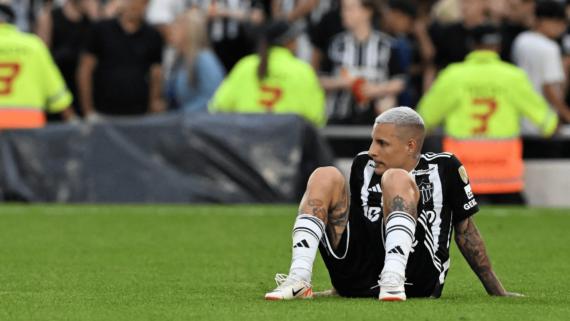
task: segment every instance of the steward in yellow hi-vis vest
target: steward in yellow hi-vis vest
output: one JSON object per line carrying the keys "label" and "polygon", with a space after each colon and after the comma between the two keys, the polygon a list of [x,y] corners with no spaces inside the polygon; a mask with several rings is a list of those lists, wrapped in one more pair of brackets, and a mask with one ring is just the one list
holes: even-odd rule
{"label": "steward in yellow hi-vis vest", "polygon": [[46,120],[44,112],[57,113],[64,111],[72,102],[73,98],[67,87],[59,70],[55,64],[48,49],[40,39],[34,35],[21,33],[14,25],[9,23],[13,18],[13,13],[8,6],[0,4],[0,130],[12,128],[33,128],[45,126]]}
{"label": "steward in yellow hi-vis vest", "polygon": [[264,25],[264,37],[260,44],[260,54],[245,57],[238,62],[218,89],[209,104],[210,112],[298,114],[318,128],[323,127],[327,120],[325,113],[326,103],[325,94],[320,85],[316,74],[310,65],[296,58],[292,53],[295,47],[296,30],[285,21],[269,19]]}
{"label": "steward in yellow hi-vis vest", "polygon": [[474,194],[508,194],[521,192],[524,186],[522,178],[523,173],[522,146],[519,121],[523,115],[538,127],[544,136],[552,136],[557,127],[558,118],[541,95],[535,91],[525,72],[516,66],[501,61],[497,53],[500,49],[500,35],[494,26],[479,26],[471,29],[473,49],[464,62],[451,65],[441,72],[430,90],[419,103],[418,112],[423,117],[427,131],[443,122],[445,135],[443,146],[444,151],[453,153],[460,159],[469,175],[470,184]]}

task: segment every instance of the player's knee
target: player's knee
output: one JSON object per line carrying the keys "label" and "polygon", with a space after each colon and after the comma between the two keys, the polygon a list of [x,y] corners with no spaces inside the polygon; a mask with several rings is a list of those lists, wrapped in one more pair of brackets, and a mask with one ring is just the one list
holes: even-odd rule
{"label": "player's knee", "polygon": [[311,176],[308,183],[308,187],[324,186],[325,187],[332,188],[345,185],[345,179],[341,172],[335,167],[330,166],[328,167],[321,167],[316,169]]}
{"label": "player's knee", "polygon": [[383,191],[395,191],[404,189],[409,190],[409,188],[415,186],[415,183],[411,175],[406,171],[402,169],[389,169],[383,174],[381,183]]}

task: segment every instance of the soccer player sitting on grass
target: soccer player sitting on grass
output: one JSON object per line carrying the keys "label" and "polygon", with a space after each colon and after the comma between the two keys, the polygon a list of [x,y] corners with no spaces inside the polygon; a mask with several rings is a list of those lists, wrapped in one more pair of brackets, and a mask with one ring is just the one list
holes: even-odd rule
{"label": "soccer player sitting on grass", "polygon": [[406,107],[398,107],[385,112],[377,118],[372,133],[373,141],[369,151],[361,153],[353,161],[350,179],[350,195],[342,174],[333,167],[319,168],[310,177],[293,230],[293,257],[289,275],[278,274],[276,280],[280,286],[265,295],[266,299],[277,300],[313,297],[311,282],[313,264],[318,247],[328,270],[334,289],[319,294],[338,294],[344,297],[378,297],[383,301],[402,301],[409,297],[440,298],[450,264],[449,249],[453,228],[455,228],[455,240],[461,252],[483,284],[489,295],[504,296],[522,296],[518,294],[509,293],[503,288],[492,267],[482,238],[473,221],[472,215],[479,211],[470,187],[467,173],[458,159],[451,153],[420,154],[425,135],[423,119],[414,111]]}

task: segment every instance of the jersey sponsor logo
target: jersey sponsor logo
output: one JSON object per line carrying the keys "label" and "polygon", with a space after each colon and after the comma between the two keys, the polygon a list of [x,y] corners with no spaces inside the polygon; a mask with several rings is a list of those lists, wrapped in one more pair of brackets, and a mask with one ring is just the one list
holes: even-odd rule
{"label": "jersey sponsor logo", "polygon": [[423,182],[418,185],[418,187],[420,192],[422,196],[422,199],[424,204],[430,200],[432,198],[433,194],[434,187],[433,183],[427,183]]}
{"label": "jersey sponsor logo", "polygon": [[376,222],[380,217],[381,212],[381,208],[379,207],[369,207],[367,211],[365,212],[365,216],[372,222]]}
{"label": "jersey sponsor logo", "polygon": [[470,186],[470,184],[469,184],[464,187],[464,189],[466,194],[468,198],[469,199],[473,198],[474,195],[473,194],[472,190]]}
{"label": "jersey sponsor logo", "polygon": [[428,175],[432,173],[435,169],[434,167],[431,168],[423,170],[414,170],[410,173],[413,175]]}
{"label": "jersey sponsor logo", "polygon": [[467,184],[468,184],[469,181],[468,176],[466,170],[464,166],[461,166],[458,170],[461,178],[464,183]]}
{"label": "jersey sponsor logo", "polygon": [[376,168],[376,165],[373,163],[369,163],[368,166],[374,168]]}
{"label": "jersey sponsor logo", "polygon": [[467,210],[471,209],[472,208],[477,205],[477,203],[475,199],[472,200],[468,202],[469,203],[464,204],[464,209]]}

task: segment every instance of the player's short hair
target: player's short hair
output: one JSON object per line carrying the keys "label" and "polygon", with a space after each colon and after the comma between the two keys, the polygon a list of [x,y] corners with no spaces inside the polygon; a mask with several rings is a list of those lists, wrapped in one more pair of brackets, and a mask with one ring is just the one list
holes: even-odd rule
{"label": "player's short hair", "polygon": [[420,115],[415,111],[408,107],[394,107],[383,113],[375,119],[375,123],[384,124],[394,124],[397,126],[403,126],[405,127],[410,126],[414,126],[421,127],[425,129],[424,122]]}

